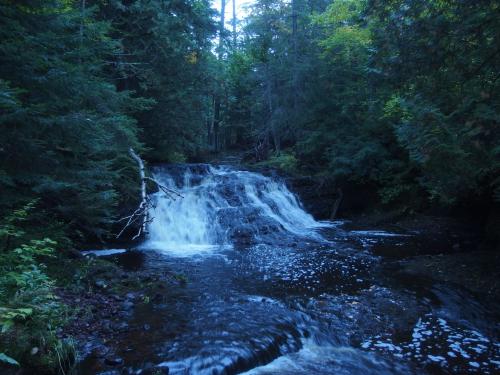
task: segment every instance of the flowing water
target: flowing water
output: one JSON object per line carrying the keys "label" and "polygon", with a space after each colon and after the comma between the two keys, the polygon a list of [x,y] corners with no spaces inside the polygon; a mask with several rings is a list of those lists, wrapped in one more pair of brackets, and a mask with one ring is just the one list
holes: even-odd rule
{"label": "flowing water", "polygon": [[[123,354],[127,366],[139,373],[147,361],[170,369],[170,374],[327,374],[496,373],[500,371],[500,345],[498,341],[497,312],[479,302],[464,291],[437,284],[425,279],[409,278],[392,269],[384,252],[423,251],[428,245],[421,245],[418,234],[372,230],[348,230],[345,222],[318,222],[303,209],[297,198],[282,182],[256,173],[206,165],[180,165],[157,168],[154,176],[166,186],[178,190],[184,197],[172,200],[160,192],[154,195],[155,202],[148,237],[140,247],[145,259],[142,267],[176,272],[189,278],[185,286],[160,302],[137,306],[129,339],[124,343]],[[146,323],[149,330],[133,329]]]}

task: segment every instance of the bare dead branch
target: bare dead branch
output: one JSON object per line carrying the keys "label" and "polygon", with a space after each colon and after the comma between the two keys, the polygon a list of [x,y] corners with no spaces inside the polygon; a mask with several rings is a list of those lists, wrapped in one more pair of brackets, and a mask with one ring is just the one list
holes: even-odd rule
{"label": "bare dead branch", "polygon": [[157,187],[167,194],[167,195],[172,194],[181,198],[183,198],[182,194],[175,190],[167,187],[163,185],[156,180],[150,177],[144,177],[145,180],[150,181],[156,184]]}
{"label": "bare dead branch", "polygon": [[147,232],[147,224],[151,223],[154,218],[148,216],[150,209],[155,207],[153,202],[147,194],[146,187],[146,181],[151,181],[162,191],[166,194],[168,198],[174,200],[177,198],[184,198],[178,191],[167,187],[150,177],[145,177],[145,169],[143,160],[135,152],[131,147],[129,151],[130,156],[137,162],[139,169],[139,175],[141,183],[141,191],[140,195],[141,199],[139,206],[132,214],[119,219],[116,222],[126,221],[126,223],[120,232],[116,236],[118,239],[125,231],[125,230],[138,220],[142,220],[141,224],[138,231],[132,240],[134,240]]}

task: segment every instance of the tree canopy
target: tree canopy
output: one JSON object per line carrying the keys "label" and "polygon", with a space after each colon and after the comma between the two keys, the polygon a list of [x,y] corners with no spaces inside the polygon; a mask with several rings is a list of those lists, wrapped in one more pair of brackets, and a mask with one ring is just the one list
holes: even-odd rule
{"label": "tree canopy", "polygon": [[358,184],[374,187],[382,202],[417,207],[433,204],[452,206],[477,197],[494,202],[500,200],[499,66],[500,6],[497,1],[331,0],[256,0],[247,16],[232,33],[219,23],[217,13],[207,0],[126,0],[107,1],[77,0],[0,1],[0,97],[1,113],[0,206],[2,213],[40,197],[40,206],[76,230],[99,237],[106,234],[121,209],[136,200],[138,186],[135,166],[127,151],[131,146],[151,161],[177,162],[206,159],[209,154],[233,150],[245,152],[248,161],[281,166],[289,172],[329,177],[337,187]]}

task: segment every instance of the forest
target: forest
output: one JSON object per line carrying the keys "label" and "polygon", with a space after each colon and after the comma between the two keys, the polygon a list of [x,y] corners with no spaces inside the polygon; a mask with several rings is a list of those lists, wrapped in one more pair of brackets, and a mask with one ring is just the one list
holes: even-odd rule
{"label": "forest", "polygon": [[[81,249],[129,247],[132,230],[117,238],[126,218],[142,203],[137,161],[130,155],[131,150],[145,162],[148,175],[161,165],[214,165],[237,159],[240,167],[261,173],[314,184],[328,199],[326,213],[317,220],[356,219],[364,215],[389,215],[391,220],[426,217],[445,217],[473,223],[480,249],[498,260],[500,237],[500,2],[496,0],[254,0],[246,3],[244,15],[234,1],[188,0],[0,0],[0,371],[15,374],[92,374],[102,370],[78,370],[84,351],[75,320],[83,321],[75,311],[80,297],[90,289],[107,289],[99,272],[127,274],[99,257],[81,257]],[[159,281],[149,274],[138,273],[115,295],[141,289],[144,305],[154,299]],[[191,202],[189,193],[157,176],[146,184],[149,195],[166,188],[174,192],[170,204]],[[191,276],[170,266],[172,289],[189,287]],[[499,348],[488,352],[492,361],[483,373],[499,371]],[[140,373],[200,373],[204,371],[178,372],[169,364]],[[257,366],[239,364],[218,373],[241,373]],[[432,373],[465,373],[458,365]],[[186,227],[198,225],[192,207]],[[489,268],[479,268],[480,274],[499,275]],[[105,357],[108,368],[120,359]],[[342,198],[337,206],[330,216],[332,201]],[[329,373],[308,369],[296,373]],[[158,221],[151,214],[151,231]],[[257,363],[267,365],[277,356]]]}

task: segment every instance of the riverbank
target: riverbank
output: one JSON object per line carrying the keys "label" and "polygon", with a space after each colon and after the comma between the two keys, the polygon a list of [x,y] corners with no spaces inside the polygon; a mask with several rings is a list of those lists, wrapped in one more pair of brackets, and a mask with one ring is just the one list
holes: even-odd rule
{"label": "riverbank", "polygon": [[[92,374],[105,372],[106,374],[123,373],[124,358],[121,356],[130,336],[147,333],[153,328],[146,324],[138,325],[133,323],[135,311],[174,300],[176,291],[183,288],[188,280],[184,276],[166,267],[159,269],[142,267],[143,254],[137,251],[129,251],[118,256],[109,256],[84,260],[87,271],[83,288],[58,288],[58,295],[67,306],[79,306],[70,322],[62,329],[61,336],[71,337],[76,341],[80,362],[76,367],[77,374]],[[159,368],[145,362],[143,374],[168,374],[168,368]]]}
{"label": "riverbank", "polygon": [[449,285],[454,285],[461,289],[465,289],[487,301],[493,306],[498,304],[500,300],[500,254],[490,251],[476,251],[474,252],[462,252],[451,254],[427,255],[413,257],[400,261],[400,268],[398,272],[403,273],[409,276],[415,276],[415,279],[424,278],[430,279],[437,283]]}
{"label": "riverbank", "polygon": [[[40,366],[45,362],[44,357],[45,353],[34,346],[29,359],[23,363],[21,368],[4,364],[0,368],[4,374],[27,375],[34,375],[63,373],[86,374],[105,373],[109,374],[120,373],[125,360],[116,353],[123,350],[123,346],[133,331],[148,332],[149,326],[131,326],[135,310],[173,298],[177,290],[183,288],[187,281],[184,276],[166,268],[160,270],[140,267],[143,255],[136,251],[128,251],[119,258],[113,256],[97,257],[95,255],[75,257],[75,252],[72,258],[61,258],[49,263],[47,273],[57,282],[54,290],[55,296],[66,316],[60,327],[54,327],[57,339],[62,343],[71,343],[72,352],[70,357],[60,358],[64,363],[54,367]],[[149,366],[150,373],[167,374],[169,368],[157,368]],[[85,372],[80,371],[84,362]]]}

